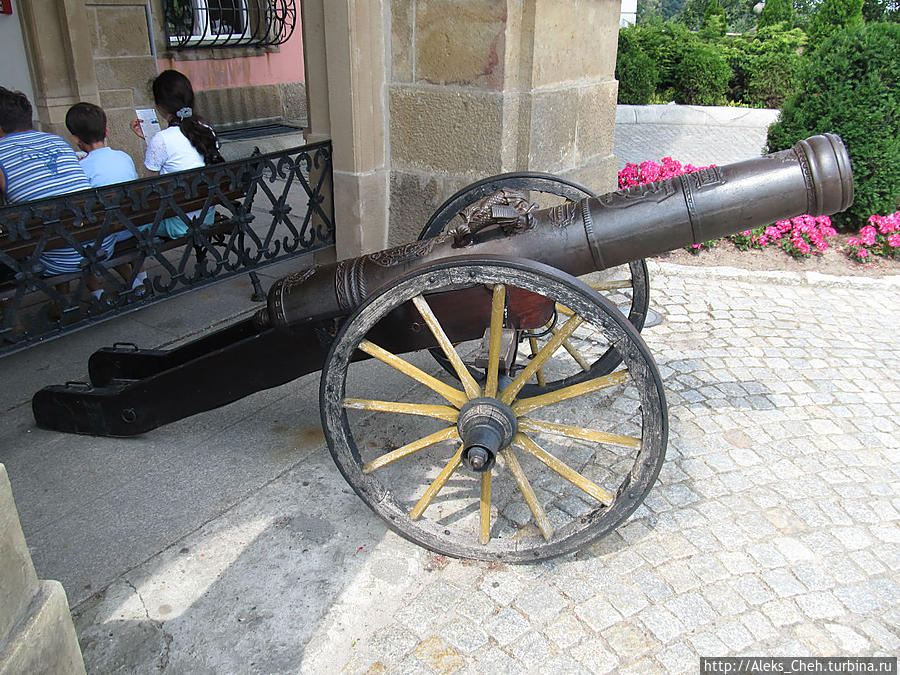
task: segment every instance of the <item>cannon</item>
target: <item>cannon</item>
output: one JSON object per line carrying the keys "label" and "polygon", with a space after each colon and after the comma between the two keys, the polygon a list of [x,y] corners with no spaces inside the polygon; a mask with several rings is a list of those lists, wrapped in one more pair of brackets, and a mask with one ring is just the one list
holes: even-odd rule
{"label": "cannon", "polygon": [[[853,183],[848,155],[840,138],[829,134],[811,137],[782,152],[599,196],[576,184],[539,174],[509,174],[480,181],[454,195],[433,215],[416,242],[282,277],[270,288],[266,305],[251,317],[168,352],[119,345],[97,351],[89,361],[90,385],[49,386],[33,395],[33,410],[38,426],[65,432],[127,437],[321,370],[319,401],[323,431],[337,467],[359,496],[399,534],[434,551],[458,557],[517,562],[538,560],[579,549],[620,525],[640,504],[656,481],[666,453],[668,422],[663,382],[640,332],[648,308],[645,257],[805,213],[830,216],[853,203]],[[619,278],[592,277],[609,269],[625,271]],[[538,194],[557,198],[549,207],[533,201]]]}

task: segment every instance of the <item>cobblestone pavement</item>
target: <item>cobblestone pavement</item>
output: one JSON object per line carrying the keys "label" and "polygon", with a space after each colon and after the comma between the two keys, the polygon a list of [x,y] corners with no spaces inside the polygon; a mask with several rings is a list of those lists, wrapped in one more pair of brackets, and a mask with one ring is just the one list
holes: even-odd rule
{"label": "cobblestone pavement", "polygon": [[895,655],[900,648],[900,366],[898,280],[848,280],[780,273],[754,273],[652,264],[651,305],[664,313],[665,321],[643,333],[664,377],[671,424],[667,461],[650,496],[623,527],[586,550],[541,564],[511,565],[459,561],[429,553],[388,532],[341,481],[324,451],[317,451],[224,514],[135,569],[75,612],[88,670],[195,672],[602,673],[697,672],[701,655]]}

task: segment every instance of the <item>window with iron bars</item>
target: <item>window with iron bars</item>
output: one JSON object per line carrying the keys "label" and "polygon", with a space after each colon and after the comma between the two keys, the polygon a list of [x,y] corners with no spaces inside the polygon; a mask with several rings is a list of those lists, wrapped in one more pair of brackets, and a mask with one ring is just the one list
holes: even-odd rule
{"label": "window with iron bars", "polygon": [[296,0],[164,0],[165,21],[169,44],[174,49],[243,46],[270,46],[282,44],[288,40],[294,31],[297,17]]}

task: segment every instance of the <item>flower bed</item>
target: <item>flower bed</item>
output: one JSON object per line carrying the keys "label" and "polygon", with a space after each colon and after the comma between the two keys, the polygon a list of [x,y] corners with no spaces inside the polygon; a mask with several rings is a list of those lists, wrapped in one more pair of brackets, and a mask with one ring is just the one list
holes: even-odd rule
{"label": "flower bed", "polygon": [[[795,258],[806,258],[825,251],[829,248],[828,239],[838,234],[828,216],[801,215],[771,225],[759,227],[726,237],[740,250],[759,249],[776,246]],[[871,262],[873,255],[894,259],[900,246],[900,211],[887,216],[873,215],[867,220],[870,224],[861,228],[857,236],[849,238],[843,250],[854,260],[861,263]],[[664,157],[659,164],[650,160],[639,164],[628,163],[618,174],[619,189],[626,188],[675,177],[682,174],[694,172],[709,167],[696,167],[690,164],[683,165],[670,157]],[[697,253],[717,246],[722,239],[690,245],[687,250]]]}

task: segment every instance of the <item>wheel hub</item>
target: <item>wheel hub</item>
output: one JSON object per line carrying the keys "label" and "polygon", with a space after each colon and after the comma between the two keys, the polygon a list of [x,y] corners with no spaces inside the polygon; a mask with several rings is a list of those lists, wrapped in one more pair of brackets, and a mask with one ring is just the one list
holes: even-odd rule
{"label": "wheel hub", "polygon": [[460,438],[463,444],[462,461],[472,470],[479,473],[491,470],[497,453],[511,443],[517,430],[517,419],[511,408],[495,398],[482,397],[473,399],[464,404],[460,411],[457,423]]}

